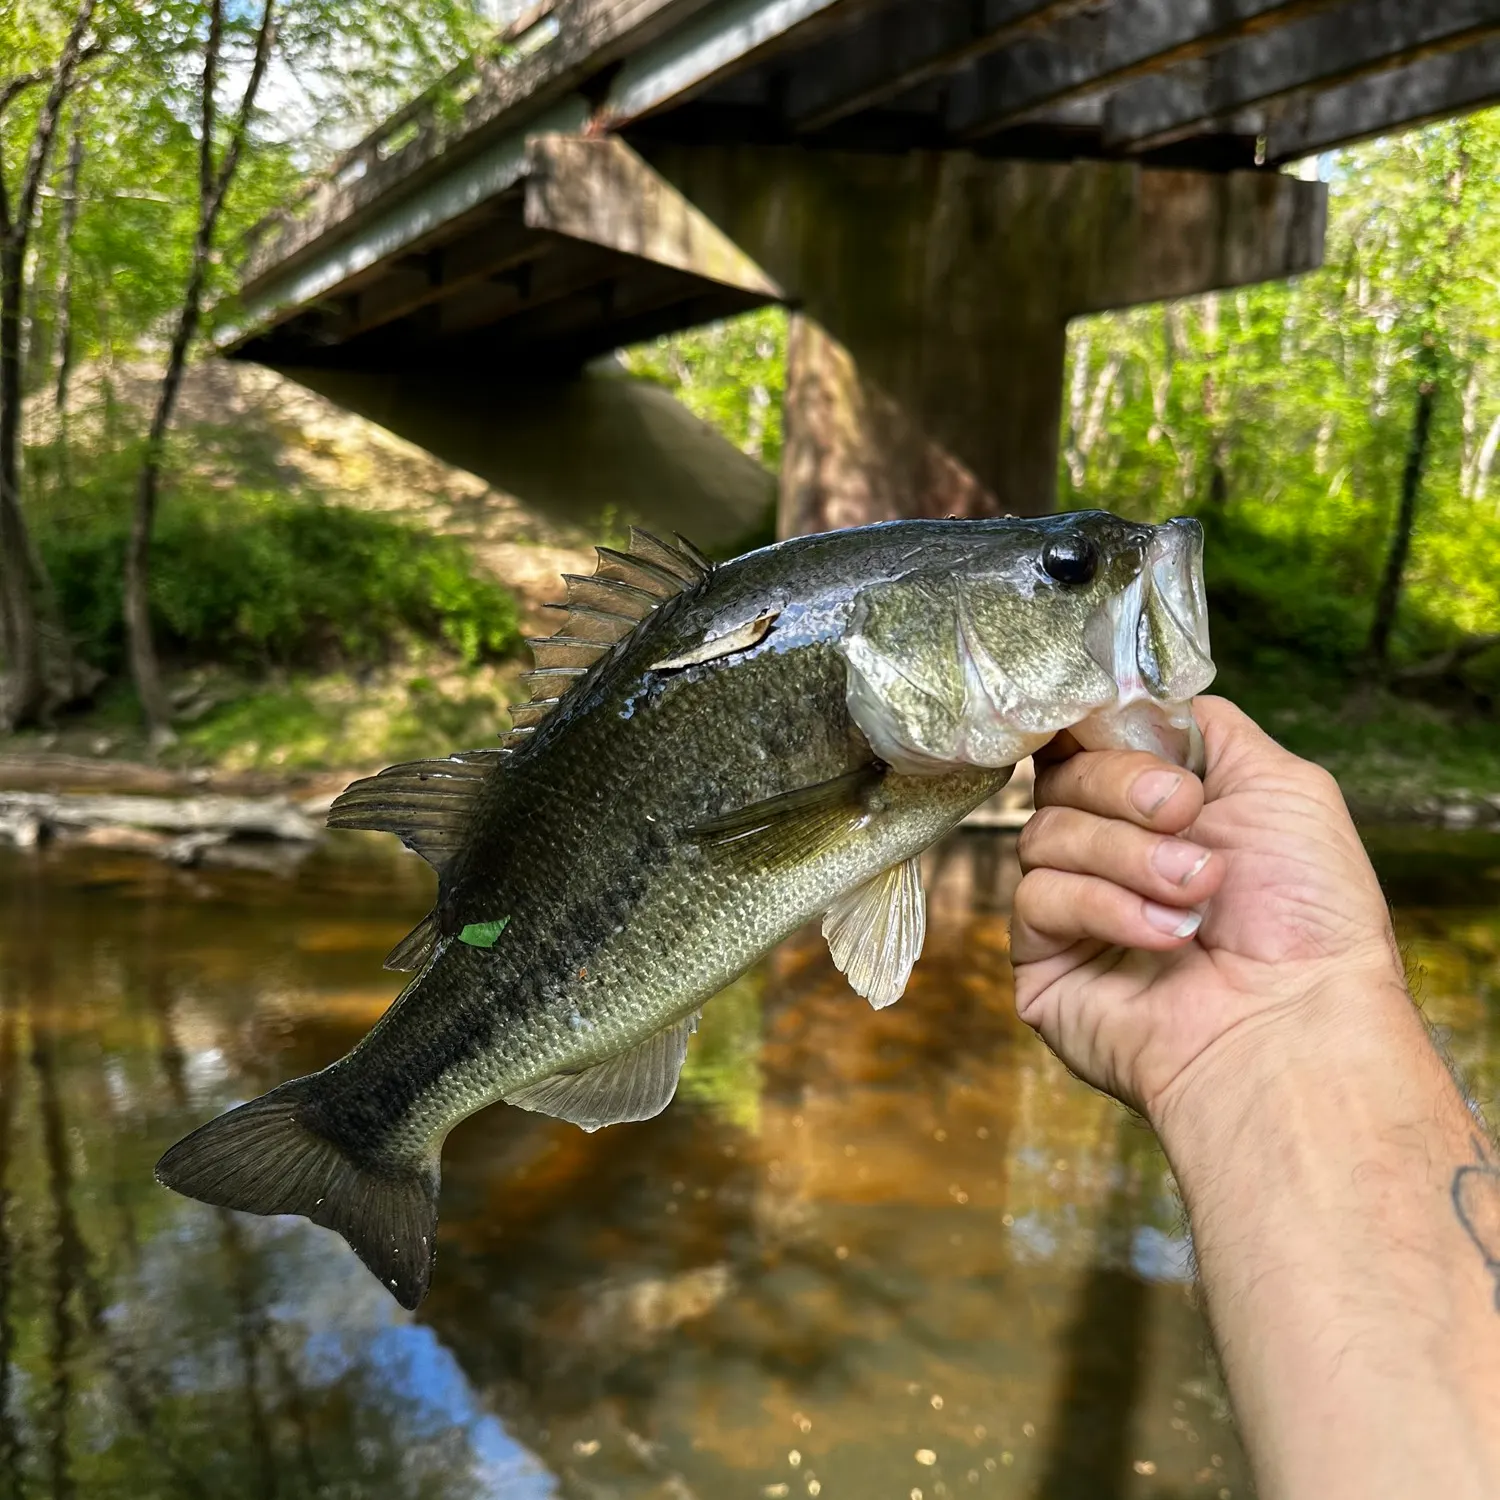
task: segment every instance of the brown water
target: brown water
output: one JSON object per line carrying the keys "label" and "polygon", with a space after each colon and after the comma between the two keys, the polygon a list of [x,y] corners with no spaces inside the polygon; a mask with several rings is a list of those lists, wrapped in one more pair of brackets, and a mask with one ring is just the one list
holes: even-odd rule
{"label": "brown water", "polygon": [[[300,1221],[260,1221],[200,1207],[154,1187],[150,1166],[165,1144],[223,1107],[334,1058],[376,1017],[399,984],[379,960],[427,901],[423,868],[353,835],[317,854],[293,877],[176,871],[133,857],[61,851],[0,857],[0,1496],[422,1497],[912,1500],[967,1496],[1097,1500],[1248,1496],[1246,1470],[1206,1348],[1172,1187],[1151,1137],[1118,1108],[1073,1081],[1013,1019],[1004,909],[1015,875],[1010,843],[994,835],[960,835],[935,857],[930,944],[904,1002],[878,1015],[847,991],[811,932],[709,1007],[676,1103],[661,1119],[586,1136],[573,1127],[498,1107],[458,1129],[446,1153],[442,1236],[434,1292],[416,1317],[401,1312],[335,1237]],[[1376,845],[1429,1012],[1485,1098],[1500,1072],[1500,839],[1407,834]]]}

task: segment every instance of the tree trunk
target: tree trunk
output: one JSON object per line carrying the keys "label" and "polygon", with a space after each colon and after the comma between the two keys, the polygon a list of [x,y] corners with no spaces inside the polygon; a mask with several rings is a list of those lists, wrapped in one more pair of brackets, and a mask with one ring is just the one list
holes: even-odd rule
{"label": "tree trunk", "polygon": [[31,562],[31,547],[21,506],[20,478],[21,354],[24,249],[15,243],[0,242],[0,590],[3,594],[4,647],[9,679],[0,725],[10,729],[39,717],[44,707],[38,624],[38,602]]}
{"label": "tree trunk", "polygon": [[81,171],[84,154],[83,130],[80,126],[75,128],[70,146],[63,186],[64,196],[60,237],[60,262],[56,319],[57,368],[55,391],[55,404],[59,422],[64,482],[67,478],[68,455],[67,432],[68,398],[74,358],[74,342],[72,320],[73,244],[78,214]]}
{"label": "tree trunk", "polygon": [[50,595],[40,561],[32,545],[21,506],[21,410],[23,315],[28,243],[37,215],[37,200],[64,103],[76,85],[85,36],[98,0],[81,0],[54,70],[26,76],[27,88],[51,80],[26,153],[19,189],[11,200],[0,163],[0,593],[0,614],[9,678],[0,714],[0,730],[41,719],[54,707],[82,695],[91,686],[87,674],[80,669],[66,635],[48,609]]}
{"label": "tree trunk", "polygon": [[138,484],[126,559],[123,602],[132,674],[152,742],[157,745],[169,744],[174,737],[170,727],[170,703],[163,684],[151,629],[149,600],[150,546],[160,487],[160,475],[166,439],[178,399],[188,351],[198,326],[212,234],[212,222],[201,223],[195,242],[189,280],[152,421]]}
{"label": "tree trunk", "polygon": [[171,743],[170,706],[162,681],[151,630],[149,604],[150,551],[166,437],[176,406],[187,356],[197,331],[217,221],[237,170],[258,93],[267,68],[276,33],[274,0],[264,0],[250,72],[242,95],[239,113],[221,162],[215,169],[213,143],[216,112],[215,93],[223,32],[224,0],[212,0],[200,90],[199,213],[190,272],[153,418],[138,484],[125,565],[124,610],[131,670],[153,745]]}
{"label": "tree trunk", "polygon": [[1426,463],[1438,385],[1437,354],[1434,341],[1430,337],[1423,347],[1421,359],[1422,371],[1402,482],[1399,510],[1377,599],[1367,650],[1372,664],[1383,674],[1388,664],[1390,638],[1394,625],[1414,528],[1418,500]]}
{"label": "tree trunk", "polygon": [[1473,486],[1473,499],[1477,502],[1483,502],[1487,492],[1489,476],[1497,454],[1500,450],[1500,415],[1497,415],[1490,427],[1485,440],[1476,459]]}

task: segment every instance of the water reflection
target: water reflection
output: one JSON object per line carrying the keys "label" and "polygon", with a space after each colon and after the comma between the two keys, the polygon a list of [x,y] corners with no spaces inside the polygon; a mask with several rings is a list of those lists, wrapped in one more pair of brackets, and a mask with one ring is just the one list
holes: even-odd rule
{"label": "water reflection", "polygon": [[[1016,873],[1007,841],[965,834],[932,856],[930,946],[903,1004],[876,1015],[846,990],[812,931],[710,1006],[676,1105],[657,1121],[588,1135],[536,1116],[496,1109],[463,1125],[448,1146],[438,1277],[415,1319],[395,1306],[335,1238],[300,1221],[258,1221],[187,1203],[154,1187],[149,1168],[162,1147],[206,1115],[336,1056],[379,1014],[396,984],[378,962],[426,903],[423,871],[356,837],[331,846],[285,883],[244,872],[180,872],[122,856],[5,854],[0,878],[0,1500],[13,1496],[566,1497],[587,1500],[990,1496],[1101,1500],[1248,1495],[1247,1475],[1205,1347],[1173,1190],[1149,1133],[1070,1078],[1013,1019],[1004,912]],[[1500,1054],[1500,843],[1451,836],[1386,852],[1404,937],[1428,1007],[1459,1063],[1491,1091]],[[1429,859],[1444,877],[1403,884],[1402,872]]]}

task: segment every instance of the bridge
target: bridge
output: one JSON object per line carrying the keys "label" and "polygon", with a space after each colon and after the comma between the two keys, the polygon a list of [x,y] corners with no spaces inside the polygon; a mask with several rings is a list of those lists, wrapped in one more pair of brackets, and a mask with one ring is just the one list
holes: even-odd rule
{"label": "bridge", "polygon": [[1325,187],[1278,169],[1327,149],[1500,101],[1500,0],[540,0],[497,0],[507,20],[497,45],[392,118],[255,236],[243,273],[237,324],[220,335],[223,353],[271,365],[549,512],[591,518],[605,505],[716,542],[753,530],[774,498],[776,482],[657,389],[625,378],[599,359],[623,345],[775,302],[794,308],[779,521],[783,534],[902,514],[1040,513],[1053,506],[1067,321],[1080,314],[1293,275],[1320,264],[1326,215]]}

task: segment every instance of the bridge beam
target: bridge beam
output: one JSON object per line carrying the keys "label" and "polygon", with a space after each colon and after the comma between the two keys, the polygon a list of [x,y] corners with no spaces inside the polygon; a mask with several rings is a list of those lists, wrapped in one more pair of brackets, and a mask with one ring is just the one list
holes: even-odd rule
{"label": "bridge beam", "polygon": [[964,153],[914,153],[898,158],[750,146],[662,146],[649,150],[654,167],[773,279],[800,314],[791,349],[780,529],[790,534],[903,515],[1039,514],[1054,508],[1067,322],[1076,315],[1287,276],[1316,267],[1321,257],[1327,203],[1322,186],[1271,173],[1206,174],[1094,162],[1055,164],[986,160]]}

